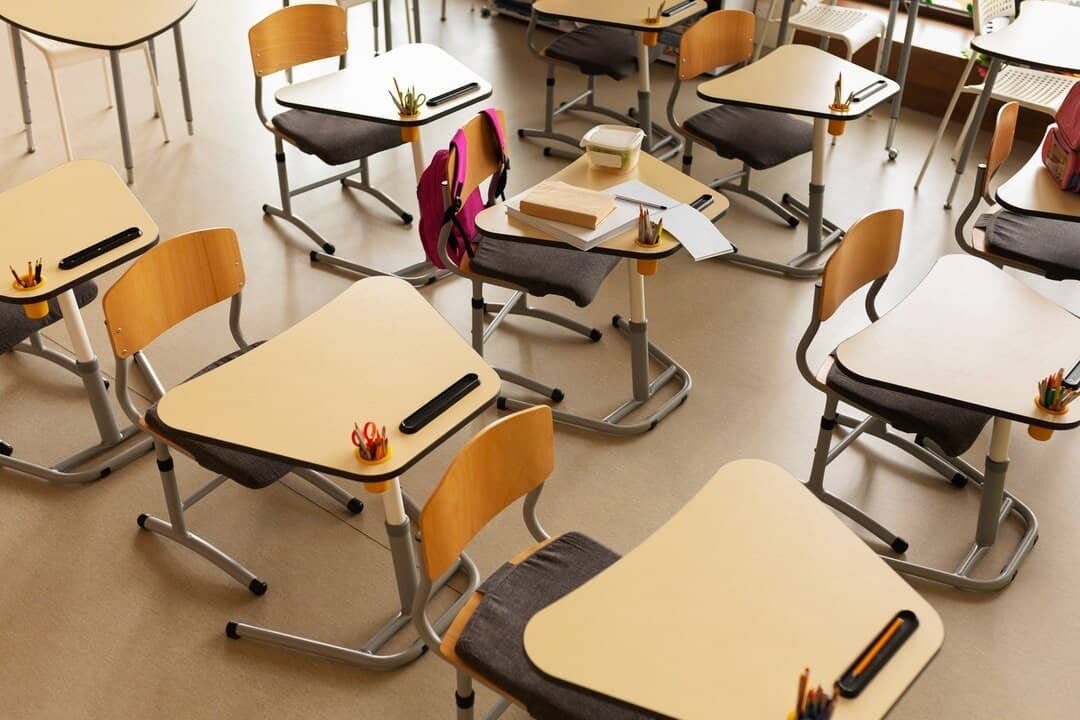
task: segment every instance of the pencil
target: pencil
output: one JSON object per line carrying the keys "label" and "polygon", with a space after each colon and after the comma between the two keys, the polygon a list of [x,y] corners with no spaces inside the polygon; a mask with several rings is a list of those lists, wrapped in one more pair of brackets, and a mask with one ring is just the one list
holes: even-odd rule
{"label": "pencil", "polygon": [[15,280],[16,284],[20,287],[24,287],[22,280],[19,276],[17,272],[13,267],[14,266],[9,265],[9,268]]}
{"label": "pencil", "polygon": [[863,657],[856,666],[852,674],[854,678],[859,677],[876,657],[880,654],[881,650],[896,633],[903,624],[903,618],[896,616],[885,632]]}
{"label": "pencil", "polygon": [[805,693],[809,675],[809,669],[805,667],[800,676],[799,680],[797,700],[797,717],[802,717],[805,707]]}

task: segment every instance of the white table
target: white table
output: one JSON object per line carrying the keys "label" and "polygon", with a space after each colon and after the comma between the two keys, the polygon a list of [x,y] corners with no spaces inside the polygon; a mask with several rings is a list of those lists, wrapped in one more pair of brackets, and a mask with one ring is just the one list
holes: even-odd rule
{"label": "white table", "polygon": [[997,202],[1002,206],[1015,212],[1080,223],[1080,194],[1062,190],[1042,163],[1041,145],[1024,166],[1014,175],[998,187],[995,193]]}

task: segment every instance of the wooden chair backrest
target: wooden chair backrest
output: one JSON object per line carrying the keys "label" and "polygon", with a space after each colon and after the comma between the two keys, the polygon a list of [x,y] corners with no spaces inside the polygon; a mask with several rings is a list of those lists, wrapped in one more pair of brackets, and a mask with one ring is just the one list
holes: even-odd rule
{"label": "wooden chair backrest", "polygon": [[553,426],[551,410],[546,406],[535,406],[501,419],[485,428],[467,443],[456,456],[421,512],[419,527],[423,541],[424,571],[430,580],[438,578],[449,568],[476,534],[509,505],[543,483],[554,468]]}
{"label": "wooden chair backrest", "polygon": [[[478,113],[461,128],[465,136],[468,152],[466,176],[461,195],[463,199],[468,198],[476,188],[497,172],[501,160],[492,134],[486,125],[487,120]],[[458,161],[452,149],[448,158],[447,177],[453,179],[456,165]],[[503,127],[506,127],[505,115],[502,110],[496,110]]]}
{"label": "wooden chair backrest", "polygon": [[253,67],[256,77],[262,77],[305,63],[346,54],[348,49],[347,14],[345,10],[335,5],[323,4],[304,4],[286,7],[271,14],[249,30],[249,43]]}
{"label": "wooden chair backrest", "polygon": [[144,348],[164,332],[196,313],[240,292],[245,282],[245,274],[236,233],[232,228],[215,228],[190,232],[161,243],[138,258],[105,295],[102,302],[110,340],[117,358],[126,358]]}
{"label": "wooden chair backrest", "polygon": [[1005,104],[999,109],[988,153],[987,167],[981,192],[984,196],[988,193],[991,180],[1004,161],[1008,158],[1012,149],[1018,116],[1019,103],[1013,101]]}
{"label": "wooden chair backrest", "polygon": [[680,45],[679,58],[679,80],[690,80],[713,68],[745,62],[750,59],[753,51],[755,28],[755,17],[753,13],[743,10],[726,9],[710,13],[699,20],[683,34]]}
{"label": "wooden chair backrest", "polygon": [[820,305],[817,311],[819,321],[828,320],[849,296],[865,285],[886,275],[891,271],[897,261],[903,226],[904,214],[902,209],[880,210],[867,215],[855,222],[847,231],[843,239],[826,264],[821,281]]}

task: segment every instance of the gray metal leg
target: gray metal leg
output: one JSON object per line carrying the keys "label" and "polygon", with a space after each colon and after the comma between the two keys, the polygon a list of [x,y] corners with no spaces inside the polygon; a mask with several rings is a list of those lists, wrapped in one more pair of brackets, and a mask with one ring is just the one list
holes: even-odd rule
{"label": "gray metal leg", "polygon": [[179,78],[186,121],[189,136],[193,134],[193,117],[188,77],[187,68],[180,22],[173,26],[174,41],[177,57]]}
{"label": "gray metal leg", "polygon": [[[905,31],[905,36],[901,51],[897,76],[896,80],[899,86],[899,90],[892,100],[890,115],[890,122],[885,146],[890,160],[894,160],[898,155],[898,151],[894,146],[895,131],[901,113],[903,97],[909,65],[914,32],[917,21],[921,0],[912,0],[907,3],[908,16]],[[884,70],[887,71],[887,48],[883,56]],[[891,47],[891,24],[890,29],[886,36],[890,39],[885,48]],[[890,18],[894,17],[896,13],[890,12]],[[898,5],[898,0],[891,1]]]}
{"label": "gray metal leg", "polygon": [[887,75],[891,53],[892,40],[895,28],[896,19],[899,11],[900,4],[900,0],[889,0],[889,8],[885,31],[881,39],[882,46],[878,56],[878,61],[876,72],[882,75]]}
{"label": "gray metal leg", "polygon": [[130,141],[127,112],[120,61],[120,52],[116,50],[110,50],[110,60],[113,78],[114,90],[116,97],[116,108],[121,137],[122,149],[128,184],[132,184],[134,180],[132,151]]}
{"label": "gray metal leg", "polygon": [[22,45],[21,32],[15,25],[9,25],[9,29],[17,82],[27,144],[27,153],[33,153],[36,149],[33,138],[31,111],[25,61]]}
{"label": "gray metal leg", "polygon": [[414,33],[414,40],[417,44],[422,42],[420,9],[419,8],[421,0],[412,0],[412,10]]}
{"label": "gray metal leg", "polygon": [[455,703],[457,710],[457,720],[473,720],[474,714],[475,693],[472,686],[472,678],[468,673],[460,669],[456,669],[456,678]]}
{"label": "gray metal leg", "polygon": [[[792,5],[792,0],[783,0],[781,16],[778,28],[778,34],[776,43],[778,47],[785,43]],[[762,41],[764,43],[764,36]]]}
{"label": "gray metal leg", "polygon": [[359,514],[363,509],[364,505],[362,501],[339,486],[323,474],[305,468],[294,468],[293,473],[306,481],[354,514]]}
{"label": "gray metal leg", "polygon": [[156,77],[158,73],[158,66],[156,52],[156,45],[155,38],[148,38],[147,43],[153,69]]}
{"label": "gray metal leg", "polygon": [[[742,170],[734,175],[715,180],[709,184],[709,188],[743,195],[759,203],[782,219],[791,227],[796,227],[799,223],[799,217],[790,211],[780,203],[750,187],[750,167],[744,163]],[[688,167],[684,164],[684,173],[689,174]]]}
{"label": "gray metal leg", "polygon": [[384,4],[384,13],[383,11],[385,29],[384,27],[385,46],[384,51],[389,52],[393,47],[391,16],[391,4],[392,0],[383,0]]}
{"label": "gray metal leg", "polygon": [[950,209],[960,180],[963,175],[984,118],[986,109],[991,98],[993,86],[1000,68],[1001,61],[996,58],[992,58],[984,83],[983,89],[976,102],[973,118],[964,141],[960,156],[957,160],[955,174],[944,207]]}

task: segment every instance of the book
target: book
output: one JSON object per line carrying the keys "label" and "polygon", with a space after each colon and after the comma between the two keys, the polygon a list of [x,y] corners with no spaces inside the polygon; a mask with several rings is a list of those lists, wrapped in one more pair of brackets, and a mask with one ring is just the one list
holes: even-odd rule
{"label": "book", "polygon": [[615,208],[614,197],[609,194],[577,187],[560,181],[548,180],[537,185],[520,200],[519,207],[520,212],[530,216],[568,224],[594,230]]}

